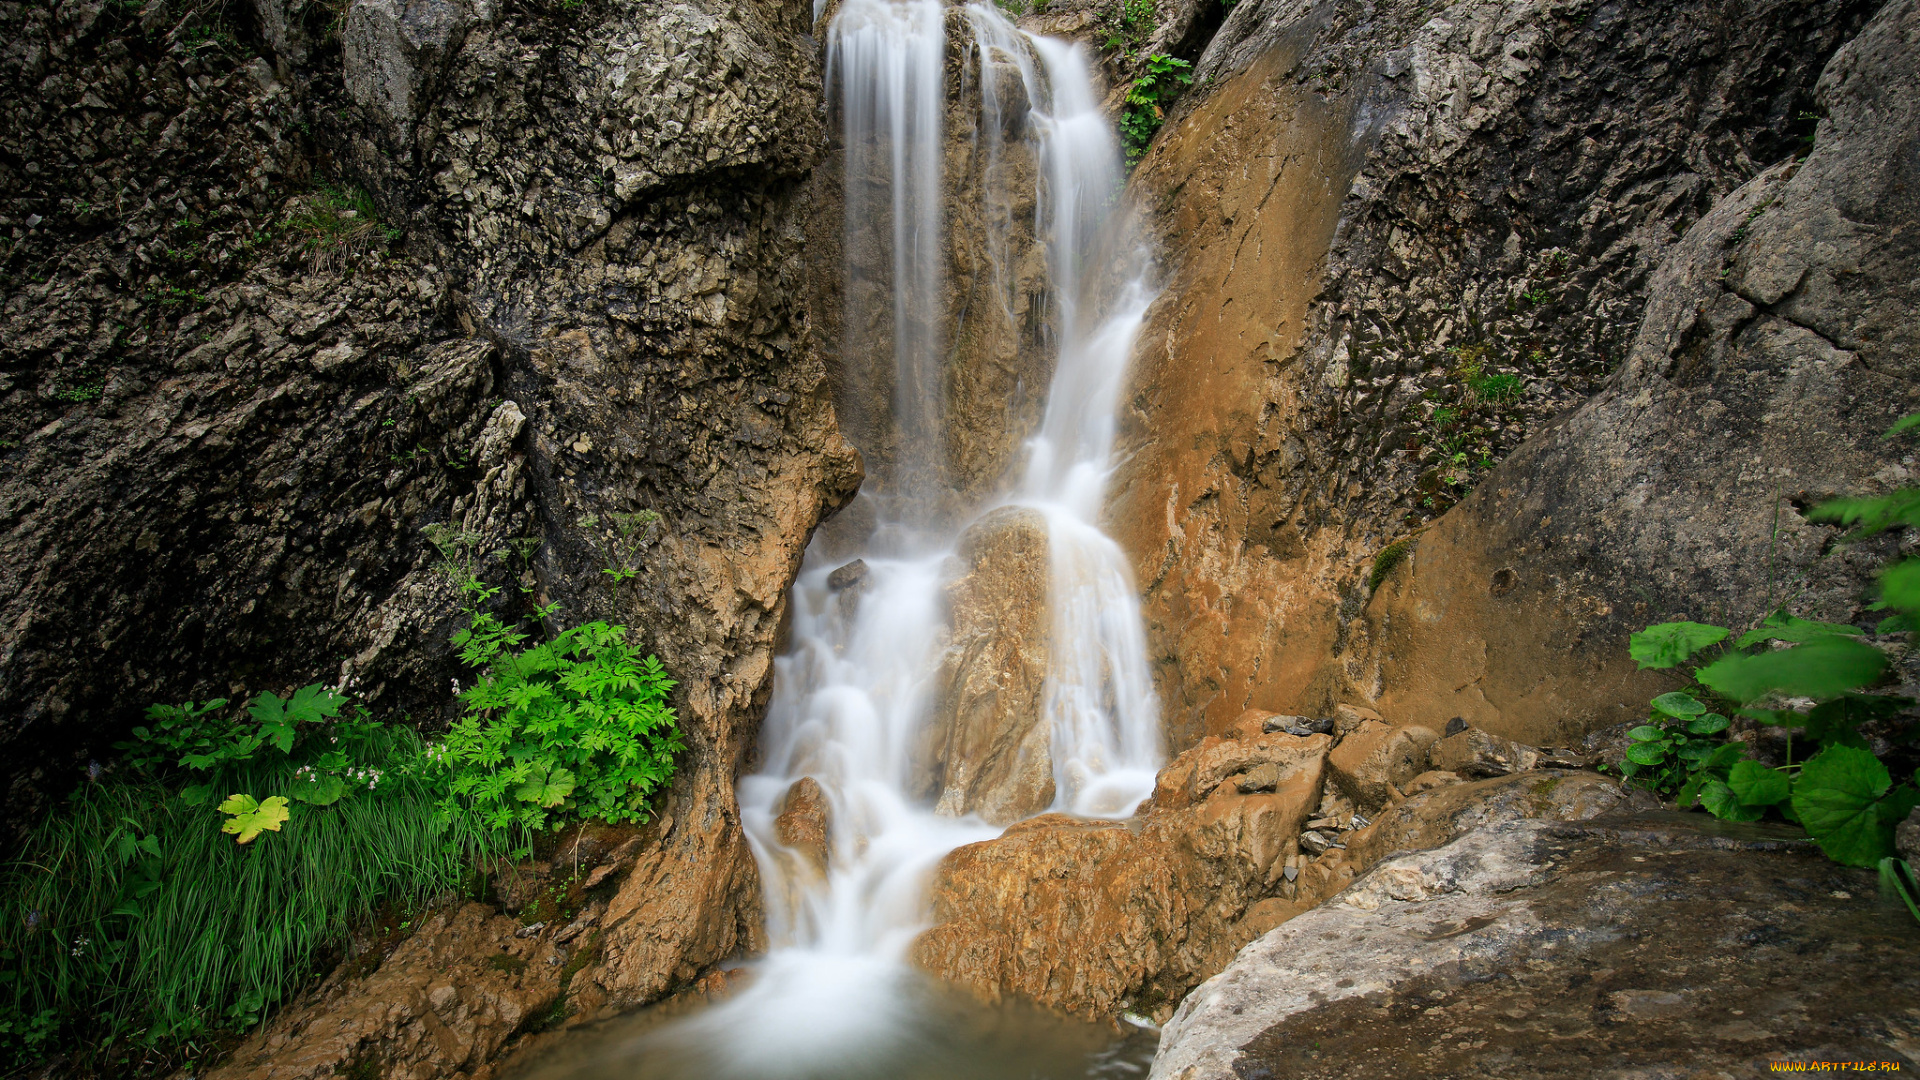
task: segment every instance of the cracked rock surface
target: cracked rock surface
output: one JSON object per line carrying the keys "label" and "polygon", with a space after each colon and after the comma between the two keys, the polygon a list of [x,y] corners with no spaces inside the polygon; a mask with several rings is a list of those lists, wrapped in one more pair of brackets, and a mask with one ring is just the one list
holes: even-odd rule
{"label": "cracked rock surface", "polygon": [[1366,1075],[1643,1077],[1765,1074],[1769,1060],[1920,1062],[1920,978],[1909,961],[1920,941],[1920,928],[1876,900],[1871,873],[1834,865],[1792,829],[1716,822],[1704,816],[1654,812],[1585,822],[1519,821],[1478,829],[1437,850],[1388,859],[1329,902],[1267,933],[1188,997],[1163,1032],[1152,1080],[1249,1080]]}

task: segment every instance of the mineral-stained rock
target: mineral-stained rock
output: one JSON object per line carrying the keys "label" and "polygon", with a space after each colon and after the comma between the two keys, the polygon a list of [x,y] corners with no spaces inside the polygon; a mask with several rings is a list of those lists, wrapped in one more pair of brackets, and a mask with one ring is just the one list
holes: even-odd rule
{"label": "mineral-stained rock", "polygon": [[1448,771],[1467,777],[1479,778],[1500,776],[1532,769],[1539,763],[1539,750],[1491,734],[1476,728],[1469,728],[1432,744],[1428,759],[1435,770]]}
{"label": "mineral-stained rock", "polygon": [[[1250,907],[1276,890],[1298,830],[1320,795],[1328,739],[1269,735],[1246,757],[1243,743],[1216,740],[1190,751],[1163,771],[1151,812],[1132,822],[1085,821],[1050,814],[1016,824],[998,839],[957,849],[940,864],[932,889],[934,926],[918,939],[913,955],[922,968],[990,995],[1009,991],[1073,1013],[1111,1016],[1124,1006],[1164,1017],[1181,994],[1222,963],[1252,934],[1240,924]],[[1244,794],[1220,781],[1243,767],[1283,763],[1284,777],[1271,794]],[[1161,803],[1161,792],[1179,793],[1178,810]],[[1187,802],[1188,791],[1197,791],[1204,801]]]}
{"label": "mineral-stained rock", "polygon": [[831,858],[831,808],[824,792],[812,777],[802,777],[791,785],[782,802],[780,814],[775,819],[776,834],[781,843],[800,852],[822,877],[826,874]]}
{"label": "mineral-stained rock", "polygon": [[1513,822],[1477,829],[1440,849],[1394,858],[1372,869],[1337,898],[1268,932],[1184,1001],[1162,1035],[1152,1080],[1244,1080],[1251,1077],[1342,1078],[1363,1075],[1534,1077],[1607,1075],[1761,1075],[1771,1060],[1853,1060],[1920,1064],[1911,1033],[1920,1023],[1919,927],[1876,903],[1871,873],[1835,865],[1789,828],[1722,824],[1702,816],[1655,812],[1579,823]]}
{"label": "mineral-stained rock", "polygon": [[1055,792],[1049,730],[1043,710],[1051,625],[1048,603],[1049,557],[1045,521],[1038,513],[1018,507],[992,512],[967,531],[957,552],[965,570],[947,588],[951,638],[940,670],[934,711],[921,752],[923,784],[935,797],[938,812],[954,816],[975,812],[1000,825],[1040,812],[1053,802]]}
{"label": "mineral-stained rock", "polygon": [[1329,754],[1328,765],[1333,782],[1360,808],[1370,810],[1386,805],[1408,782],[1427,770],[1428,751],[1440,738],[1430,729],[1416,725],[1394,727],[1378,721],[1366,721],[1342,738]]}

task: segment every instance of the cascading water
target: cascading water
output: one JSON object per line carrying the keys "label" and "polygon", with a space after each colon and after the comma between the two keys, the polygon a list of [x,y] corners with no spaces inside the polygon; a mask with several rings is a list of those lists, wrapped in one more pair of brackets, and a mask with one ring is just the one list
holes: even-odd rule
{"label": "cascading water", "polygon": [[[858,554],[867,569],[858,589],[833,590],[828,577],[852,556],[831,557],[817,540],[793,592],[792,649],[777,662],[774,693],[762,734],[763,767],[738,785],[742,818],[765,884],[771,949],[746,991],[659,1037],[682,1048],[698,1045],[701,1072],[744,1076],[853,1075],[849,1054],[871,1059],[918,1030],[904,953],[927,919],[925,888],[937,862],[955,847],[999,834],[976,816],[943,816],[911,793],[916,743],[927,723],[945,635],[943,589],[963,526],[999,506],[1026,506],[1045,519],[1050,556],[1050,642],[1044,701],[1058,811],[1124,818],[1150,793],[1163,750],[1136,593],[1123,552],[1098,527],[1113,450],[1117,398],[1148,303],[1146,260],[1123,209],[1120,153],[1082,50],[1019,31],[993,6],[969,5],[954,19],[940,0],[844,0],[832,24],[828,78],[844,126],[848,350],[891,350],[889,445],[869,453],[868,501],[875,525]],[[1049,402],[1020,469],[978,506],[961,505],[943,470],[943,156],[947,27],[959,22],[971,33],[968,75],[979,79],[986,232],[997,302],[1011,307],[1012,278],[1005,271],[1009,208],[1022,200],[994,197],[1005,133],[1027,140],[1038,170],[1033,229],[1046,251],[1046,334],[1055,354]],[[811,776],[831,806],[831,857],[826,868],[780,842],[776,819],[792,784]]]}

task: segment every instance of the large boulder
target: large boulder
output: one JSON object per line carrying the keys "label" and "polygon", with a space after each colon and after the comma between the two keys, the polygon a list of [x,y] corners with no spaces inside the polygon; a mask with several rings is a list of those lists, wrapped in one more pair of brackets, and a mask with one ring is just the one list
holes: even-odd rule
{"label": "large boulder", "polygon": [[1379,721],[1366,721],[1345,736],[1332,750],[1328,764],[1333,781],[1345,795],[1363,810],[1375,809],[1398,797],[1405,785],[1427,770],[1428,751],[1440,738],[1432,729],[1418,725],[1395,726]]}
{"label": "large boulder", "polygon": [[933,716],[920,749],[920,785],[936,799],[937,812],[955,816],[974,813],[995,824],[1008,824],[1046,809],[1054,801],[1055,783],[1044,697],[1049,658],[1050,610],[1048,603],[1049,553],[1045,519],[1031,509],[1007,508],[988,515],[965,532],[957,552],[963,571],[946,588],[951,637],[938,674]]}
{"label": "large boulder", "polygon": [[1186,999],[1164,1030],[1152,1080],[1244,1080],[1275,1077],[1330,1078],[1377,1074],[1492,1077],[1764,1074],[1770,1061],[1865,1061],[1920,1064],[1911,1033],[1920,1020],[1920,971],[1910,961],[1920,943],[1920,927],[1876,902],[1872,874],[1835,865],[1791,828],[1720,824],[1703,816],[1658,812],[1579,823],[1517,821],[1475,830],[1442,848],[1387,860],[1326,904],[1267,933]]}
{"label": "large boulder", "polygon": [[[1012,992],[1070,1013],[1108,1017],[1126,1008],[1165,1016],[1184,992],[1226,961],[1257,929],[1244,924],[1253,907],[1274,892],[1301,826],[1320,800],[1328,736],[1269,735],[1252,746],[1216,743],[1190,751],[1165,769],[1150,811],[1132,822],[1088,821],[1050,814],[1017,824],[995,840],[958,848],[941,863],[932,886],[933,925],[916,943],[913,955],[920,967],[988,995]],[[1275,774],[1244,785],[1236,779],[1267,770]],[[1171,808],[1162,808],[1162,793],[1175,793]]]}

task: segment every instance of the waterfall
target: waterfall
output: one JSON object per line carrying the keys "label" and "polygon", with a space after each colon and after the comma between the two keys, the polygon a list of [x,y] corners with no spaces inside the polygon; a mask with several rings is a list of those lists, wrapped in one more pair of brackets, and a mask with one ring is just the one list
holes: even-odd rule
{"label": "waterfall", "polygon": [[[866,500],[875,524],[857,555],[866,569],[857,584],[829,581],[853,556],[814,542],[793,591],[792,647],[778,660],[758,771],[738,782],[742,820],[763,877],[772,950],[747,990],[687,1026],[704,1030],[722,1071],[792,1075],[799,1061],[829,1060],[852,1043],[902,1038],[904,953],[927,919],[925,888],[937,862],[956,846],[995,837],[1000,830],[974,816],[943,816],[911,793],[916,742],[925,728],[944,643],[943,592],[958,539],[967,524],[1002,506],[1027,507],[1045,518],[1050,554],[1050,658],[1044,693],[1057,810],[1095,817],[1126,818],[1150,792],[1163,752],[1136,591],[1122,550],[1098,527],[1112,462],[1118,392],[1149,302],[1146,259],[1124,207],[1121,156],[1083,49],[1021,32],[991,5],[949,9],[937,0],[843,0],[832,24],[827,77],[842,126],[847,240],[846,347],[850,355],[891,360],[884,445],[870,448]],[[1046,253],[1045,341],[1055,355],[1045,414],[998,493],[957,509],[943,467],[945,413],[943,149],[949,28],[961,26],[964,77],[979,79],[978,141],[988,188],[1002,181],[1002,139],[1020,139],[1038,164],[1032,226]],[[831,861],[825,866],[782,842],[777,821],[791,786],[811,776],[830,807]],[[1016,191],[985,209],[994,302],[1011,306],[1007,207],[1024,204]],[[724,1035],[751,1027],[750,1040]]]}

